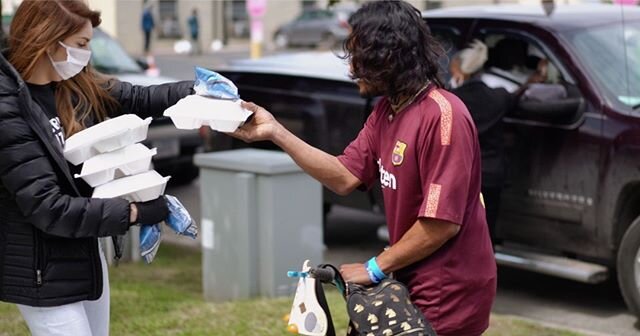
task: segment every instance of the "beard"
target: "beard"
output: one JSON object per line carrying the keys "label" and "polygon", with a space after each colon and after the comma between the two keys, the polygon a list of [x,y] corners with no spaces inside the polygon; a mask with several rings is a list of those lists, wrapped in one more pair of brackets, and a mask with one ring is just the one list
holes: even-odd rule
{"label": "beard", "polygon": [[360,79],[357,83],[359,89],[359,93],[361,97],[366,99],[371,98],[372,98],[384,95],[384,91],[379,88],[361,80]]}

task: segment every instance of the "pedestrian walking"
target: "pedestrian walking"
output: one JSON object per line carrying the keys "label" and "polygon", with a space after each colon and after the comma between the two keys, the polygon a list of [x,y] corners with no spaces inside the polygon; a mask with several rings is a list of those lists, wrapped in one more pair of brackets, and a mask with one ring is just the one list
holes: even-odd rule
{"label": "pedestrian walking", "polygon": [[243,103],[244,107],[254,112],[253,119],[231,135],[248,142],[270,140],[287,152],[306,172],[339,195],[346,195],[357,189],[367,189],[378,183],[382,188],[391,247],[364,263],[342,265],[340,271],[347,282],[365,285],[377,284],[391,274],[408,287],[412,300],[432,324],[439,336],[479,336],[488,328],[490,312],[496,291],[496,266],[481,197],[481,157],[477,132],[472,118],[464,104],[454,95],[444,89],[438,74],[440,58],[444,51],[430,32],[419,11],[405,1],[386,1],[367,2],[348,20],[352,30],[344,45],[352,76],[356,81],[363,96],[382,96],[357,137],[340,156],[335,157],[305,143],[279,124],[268,111],[252,103]]}
{"label": "pedestrian walking", "polygon": [[193,8],[191,16],[190,15],[188,19],[188,24],[190,35],[192,46],[192,54],[201,54],[201,49],[199,39],[199,22],[197,9]]}
{"label": "pedestrian walking", "polygon": [[150,53],[151,36],[152,32],[155,27],[155,23],[154,18],[152,12],[152,8],[151,4],[149,4],[146,0],[144,5],[141,22],[141,26],[144,36],[144,51],[145,55],[149,55]]}
{"label": "pedestrian walking", "polygon": [[183,82],[147,87],[135,86],[97,73],[89,64],[91,52],[89,47],[94,28],[100,24],[100,13],[90,9],[83,0],[25,0],[18,7],[12,20],[8,51],[0,57],[0,124],[3,130],[0,134],[0,276],[0,301],[16,304],[33,335],[103,336],[109,334],[109,283],[107,265],[97,238],[124,235],[136,223],[155,224],[164,220],[169,214],[166,200],[162,197],[145,203],[130,203],[123,199],[90,199],[91,188],[82,181],[73,179],[73,170],[63,157],[65,139],[85,128],[109,118],[128,113],[134,113],[142,117],[159,117],[164,110],[192,92],[193,82]]}

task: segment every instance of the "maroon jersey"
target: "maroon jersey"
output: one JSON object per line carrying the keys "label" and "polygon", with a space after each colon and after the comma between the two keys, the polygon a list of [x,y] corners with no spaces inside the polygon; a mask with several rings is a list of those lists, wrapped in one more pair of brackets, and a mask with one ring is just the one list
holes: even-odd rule
{"label": "maroon jersey", "polygon": [[414,303],[419,306],[439,335],[479,335],[488,328],[490,311],[496,292],[496,266],[481,197],[481,160],[477,132],[467,108],[456,96],[432,85],[407,107],[394,116],[388,98],[381,99],[358,136],[345,150],[338,160],[368,188],[378,180],[382,187],[387,220],[392,244],[397,243],[419,218],[439,219],[460,225],[459,233],[427,258],[395,273],[396,278],[408,286]]}

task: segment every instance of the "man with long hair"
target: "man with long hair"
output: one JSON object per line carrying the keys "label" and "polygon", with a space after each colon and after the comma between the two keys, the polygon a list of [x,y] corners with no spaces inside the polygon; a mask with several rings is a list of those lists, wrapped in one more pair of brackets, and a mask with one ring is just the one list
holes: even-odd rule
{"label": "man with long hair", "polygon": [[377,1],[366,4],[350,18],[351,32],[345,43],[346,58],[350,61],[352,76],[356,81],[363,96],[382,96],[358,136],[345,150],[343,155],[334,157],[307,144],[284,128],[266,110],[248,102],[243,105],[255,113],[253,120],[232,135],[246,141],[270,140],[282,148],[309,174],[338,194],[346,195],[358,188],[370,188],[378,180],[382,187],[391,247],[365,263],[342,265],[341,272],[347,282],[366,285],[378,283],[391,273],[409,288],[412,300],[422,311],[440,335],[481,335],[487,328],[496,289],[496,266],[488,231],[480,189],[480,152],[477,132],[472,119],[464,104],[452,94],[444,90],[438,76],[438,62],[443,50],[431,34],[419,11],[404,1]]}

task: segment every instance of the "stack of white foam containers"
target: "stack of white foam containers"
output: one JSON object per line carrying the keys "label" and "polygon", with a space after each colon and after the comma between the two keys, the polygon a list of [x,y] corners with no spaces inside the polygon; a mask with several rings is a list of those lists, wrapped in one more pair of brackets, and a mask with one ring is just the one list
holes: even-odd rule
{"label": "stack of white foam containers", "polygon": [[[86,129],[68,138],[65,145],[64,157],[75,166],[84,163],[80,174],[75,175],[76,178],[81,178],[94,188],[93,198],[123,198],[133,202],[143,202],[155,199],[164,193],[169,177],[164,177],[154,170],[150,170],[152,157],[156,154],[156,149],[150,149],[140,143],[146,139],[147,133],[151,118],[144,120],[135,115],[129,114],[108,120]],[[132,250],[137,246],[138,234],[131,232]],[[132,253],[132,260],[139,260],[139,253]],[[104,244],[105,248],[111,248],[111,244]],[[109,262],[113,259],[108,257]]]}

